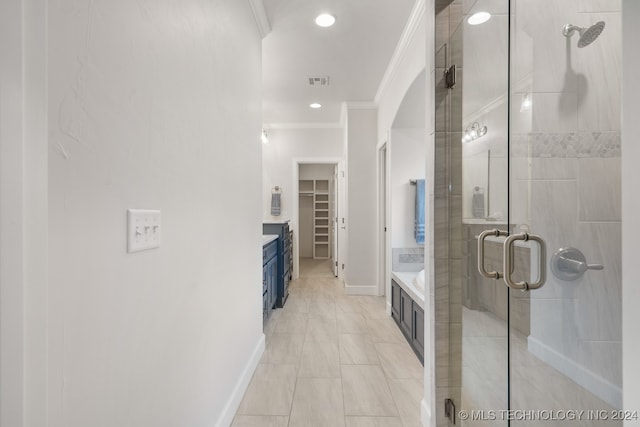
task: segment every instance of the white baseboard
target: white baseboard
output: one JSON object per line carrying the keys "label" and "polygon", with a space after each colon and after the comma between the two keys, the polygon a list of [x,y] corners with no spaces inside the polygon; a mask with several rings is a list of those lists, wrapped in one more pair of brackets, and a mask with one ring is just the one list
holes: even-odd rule
{"label": "white baseboard", "polygon": [[251,356],[236,385],[219,418],[214,427],[228,427],[232,424],[234,416],[238,409],[254,373],[265,350],[265,335],[261,334],[260,338],[257,343]]}
{"label": "white baseboard", "polygon": [[528,350],[537,357],[569,378],[606,402],[615,408],[622,409],[622,389],[619,387],[586,368],[582,365],[560,353],[530,335],[528,338]]}
{"label": "white baseboard", "polygon": [[422,426],[425,427],[431,427],[432,425],[431,409],[425,399],[422,399],[421,404],[421,418]]}
{"label": "white baseboard", "polygon": [[386,304],[386,312],[388,316],[391,316],[392,311],[392,307],[391,302],[387,301]]}
{"label": "white baseboard", "polygon": [[379,291],[378,286],[374,285],[368,286],[350,286],[345,281],[345,293],[348,295],[358,295],[375,296],[379,296]]}

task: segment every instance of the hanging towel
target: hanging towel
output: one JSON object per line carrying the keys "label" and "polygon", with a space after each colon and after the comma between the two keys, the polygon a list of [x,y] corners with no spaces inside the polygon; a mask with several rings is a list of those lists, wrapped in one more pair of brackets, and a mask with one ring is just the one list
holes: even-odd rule
{"label": "hanging towel", "polygon": [[425,238],[425,179],[418,179],[416,182],[415,212],[415,239],[418,244],[424,244]]}
{"label": "hanging towel", "polygon": [[273,193],[272,191],[271,208],[271,215],[274,216],[279,216],[281,213],[281,193],[279,192],[274,191]]}

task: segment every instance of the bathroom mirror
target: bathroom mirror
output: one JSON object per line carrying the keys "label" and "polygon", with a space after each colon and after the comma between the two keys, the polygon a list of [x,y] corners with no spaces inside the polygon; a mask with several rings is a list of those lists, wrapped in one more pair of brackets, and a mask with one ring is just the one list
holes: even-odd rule
{"label": "bathroom mirror", "polygon": [[462,170],[463,218],[477,223],[486,220],[506,221],[507,213],[506,183],[507,145],[507,102],[508,20],[506,2],[497,2],[486,0],[478,0],[466,11],[464,23],[456,31],[454,38],[460,39],[464,48],[461,53],[460,64],[462,64],[462,133],[460,142],[462,146]]}

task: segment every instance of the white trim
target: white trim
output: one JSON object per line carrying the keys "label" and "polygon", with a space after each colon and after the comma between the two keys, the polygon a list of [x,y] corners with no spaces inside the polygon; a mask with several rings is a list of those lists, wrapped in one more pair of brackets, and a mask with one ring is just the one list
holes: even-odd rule
{"label": "white trim", "polygon": [[[325,158],[321,157],[315,158],[292,158],[292,175],[293,179],[292,186],[292,193],[294,196],[294,200],[292,204],[292,216],[290,222],[290,227],[293,231],[293,281],[299,277],[299,202],[298,198],[299,190],[299,166],[302,164],[331,164],[336,165],[339,171],[342,164],[343,159],[339,158]],[[339,265],[344,262],[344,243],[338,238],[338,254],[337,258]],[[340,205],[340,200],[338,197],[336,209],[336,213]]]}
{"label": "white trim", "polygon": [[[636,24],[640,16],[640,3],[636,0],[622,0],[622,7],[622,140],[621,176],[622,188],[622,307],[623,389],[624,410],[636,411],[640,409],[640,372],[640,340],[638,335],[640,291],[637,278],[638,246],[640,239],[640,228],[636,226],[640,200],[637,185],[640,175],[637,158],[640,158],[640,146],[637,142],[637,136],[640,131],[640,122],[638,118],[640,107],[637,100],[640,95],[640,82],[637,77],[640,72],[640,52],[637,48],[637,41],[640,37],[640,29]],[[629,420],[624,422],[624,427],[640,426],[640,421]]]}
{"label": "white trim", "polygon": [[266,123],[263,125],[264,129],[303,129],[341,129],[344,125],[340,122],[325,122],[323,123],[320,122],[316,123],[272,123],[268,124]]}
{"label": "white trim", "polygon": [[430,427],[432,424],[431,408],[430,407],[425,399],[421,399],[421,418],[422,426],[425,427]]}
{"label": "white trim", "polygon": [[378,88],[373,101],[378,104],[382,95],[386,90],[390,83],[393,79],[417,29],[419,28],[419,24],[426,11],[426,0],[417,0],[412,10],[406,25],[396,47]]}
{"label": "white trim", "polygon": [[378,285],[356,286],[350,286],[345,281],[345,293],[348,295],[374,296],[379,296],[378,291]]}
{"label": "white trim", "polygon": [[215,425],[215,427],[225,427],[230,426],[243,398],[248,386],[265,350],[265,335],[262,333],[247,364],[233,390],[230,397],[225,406],[218,420]]}
{"label": "white trim", "polygon": [[340,120],[340,124],[343,128],[347,125],[346,124],[348,113],[348,108],[346,102],[342,102],[341,105]]}
{"label": "white trim", "polygon": [[622,388],[601,377],[574,360],[558,352],[534,337],[528,336],[528,351],[538,358],[598,397],[609,404],[614,408],[618,409],[622,409]]}
{"label": "white trim", "polygon": [[425,91],[427,119],[425,125],[427,137],[427,151],[425,162],[426,191],[425,228],[425,278],[424,341],[425,345],[424,354],[424,396],[421,407],[422,423],[424,427],[431,427],[436,425],[437,419],[437,407],[435,402],[436,390],[435,382],[436,360],[435,295],[436,284],[434,271],[435,267],[435,256],[434,233],[435,223],[434,216],[435,144],[435,44],[432,38],[435,34],[435,2],[430,1],[425,16],[426,33],[429,40],[426,44],[426,57],[425,68],[427,75]]}
{"label": "white trim", "polygon": [[250,4],[257,27],[262,38],[266,37],[271,31],[271,26],[262,0],[249,0],[249,4]]}

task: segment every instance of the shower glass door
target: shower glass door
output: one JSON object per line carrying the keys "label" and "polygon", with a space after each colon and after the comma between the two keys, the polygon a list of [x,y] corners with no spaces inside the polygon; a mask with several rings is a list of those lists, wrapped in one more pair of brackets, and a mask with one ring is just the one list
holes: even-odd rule
{"label": "shower glass door", "polygon": [[[444,69],[456,64],[458,84],[448,92],[448,135],[460,135],[449,142],[451,163],[450,194],[460,191],[462,209],[461,281],[449,273],[449,370],[446,387],[457,408],[456,425],[471,426],[569,425],[584,426],[622,426],[621,419],[638,416],[617,411],[622,407],[620,130],[621,8],[620,0],[454,0],[437,13],[449,16]],[[485,230],[501,230],[485,239],[481,255],[485,276],[478,271],[478,238]],[[450,271],[456,267],[456,234],[449,232]],[[449,228],[453,231],[455,206],[449,203]],[[456,174],[456,158],[461,158],[461,176]],[[508,244],[505,269],[505,239]]]}
{"label": "shower glass door", "polygon": [[[478,269],[478,237],[483,231],[495,229],[508,231],[508,121],[509,1],[477,0],[451,3],[449,13],[454,30],[449,45],[452,54],[449,66],[455,64],[459,81],[451,90],[451,129],[459,127],[460,131],[451,141],[452,147],[461,147],[459,154],[452,149],[452,159],[461,154],[461,178],[457,179],[455,170],[451,180],[453,193],[460,190],[462,197],[462,275],[460,292],[454,276],[450,278],[450,297],[453,302],[450,311],[450,349],[462,348],[460,361],[456,360],[457,352],[452,350],[449,378],[450,395],[457,403],[459,417],[455,422],[464,426],[506,426],[508,422],[501,417],[502,412],[509,407],[508,379],[509,293],[503,281],[480,275]],[[489,272],[502,271],[502,248],[504,236],[491,235],[484,241],[483,266]],[[449,247],[454,248],[459,244],[452,235]],[[460,114],[453,113],[458,109],[456,102],[461,102]],[[457,268],[453,260],[450,270]],[[461,393],[457,396],[458,381]],[[457,219],[450,216],[453,225]]]}
{"label": "shower glass door", "polygon": [[618,411],[622,406],[621,276],[620,124],[621,28],[621,1],[551,0],[510,0],[509,226],[512,234],[525,233],[540,236],[546,244],[546,258],[536,241],[516,241],[514,265],[520,275],[515,281],[534,283],[546,269],[546,282],[538,290],[509,290],[509,333],[510,425],[557,425],[567,422],[582,426],[609,426],[622,425]]}

